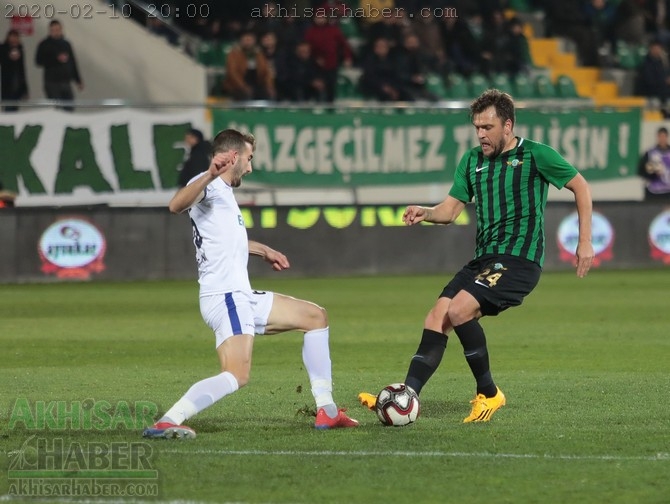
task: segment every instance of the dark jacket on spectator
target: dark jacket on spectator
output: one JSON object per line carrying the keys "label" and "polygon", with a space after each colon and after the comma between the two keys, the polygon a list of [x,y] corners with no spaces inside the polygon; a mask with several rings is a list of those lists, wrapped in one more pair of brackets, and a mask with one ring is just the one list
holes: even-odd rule
{"label": "dark jacket on spectator", "polygon": [[[57,39],[51,37],[47,37],[39,43],[36,54],[36,65],[44,67],[44,78],[45,82],[60,83],[68,83],[72,80],[81,85],[81,80],[73,50],[69,42],[63,38]],[[64,53],[68,55],[65,62],[59,61],[59,55]]]}
{"label": "dark jacket on spectator", "polygon": [[[24,54],[22,45],[14,46],[7,44],[0,44],[0,63],[1,79],[0,83],[1,91],[1,96],[3,100],[17,100],[23,98],[28,94],[28,90],[25,69]],[[14,51],[18,51],[18,55],[15,54]]]}

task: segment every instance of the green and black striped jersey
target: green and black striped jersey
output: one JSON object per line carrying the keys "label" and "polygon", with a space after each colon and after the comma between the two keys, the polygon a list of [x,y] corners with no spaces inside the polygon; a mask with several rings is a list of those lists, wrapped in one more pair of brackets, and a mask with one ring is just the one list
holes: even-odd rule
{"label": "green and black striped jersey", "polygon": [[517,137],[517,146],[490,160],[483,155],[481,147],[474,148],[464,155],[456,170],[453,186],[448,194],[465,203],[475,200],[477,227],[475,258],[487,254],[506,254],[522,257],[543,265],[544,257],[544,210],[546,205],[549,183],[560,189],[579,172],[550,146]]}

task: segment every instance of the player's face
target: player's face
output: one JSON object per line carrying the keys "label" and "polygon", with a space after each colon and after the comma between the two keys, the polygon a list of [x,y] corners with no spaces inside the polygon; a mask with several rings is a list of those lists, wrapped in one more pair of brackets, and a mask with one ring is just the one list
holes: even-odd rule
{"label": "player's face", "polygon": [[476,130],[477,136],[484,155],[489,158],[493,158],[499,155],[504,150],[507,140],[507,136],[511,131],[511,120],[504,123],[497,115],[495,107],[491,106],[480,113],[473,115],[473,124]]}
{"label": "player's face", "polygon": [[233,167],[230,185],[233,187],[239,187],[241,184],[242,177],[252,172],[252,166],[251,162],[253,157],[253,150],[251,144],[245,143],[245,149],[240,154],[234,167]]}

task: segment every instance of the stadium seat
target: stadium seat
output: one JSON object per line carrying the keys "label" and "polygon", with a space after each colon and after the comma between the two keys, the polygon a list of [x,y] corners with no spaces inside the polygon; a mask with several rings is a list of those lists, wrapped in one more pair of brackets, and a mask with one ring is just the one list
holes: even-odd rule
{"label": "stadium seat", "polygon": [[356,20],[349,17],[342,17],[339,21],[340,28],[344,35],[348,39],[353,39],[360,38],[360,31],[357,24],[356,25]]}
{"label": "stadium seat", "polygon": [[554,86],[551,81],[549,77],[545,75],[538,75],[535,80],[534,85],[534,92],[536,98],[552,98],[556,97],[556,92]]}
{"label": "stadium seat", "polygon": [[463,99],[471,97],[467,82],[462,75],[455,73],[450,73],[446,80],[447,82],[447,97],[451,99]]}
{"label": "stadium seat", "polygon": [[472,74],[469,80],[471,96],[477,96],[487,90],[490,86],[488,81],[484,75],[478,74]]}
{"label": "stadium seat", "polygon": [[520,74],[515,77],[513,84],[514,94],[515,98],[533,98],[535,95],[532,82],[526,75]]}
{"label": "stadium seat", "polygon": [[556,85],[556,91],[558,95],[563,98],[575,98],[579,96],[577,92],[575,84],[573,80],[569,76],[565,75],[561,75],[557,78]]}
{"label": "stadium seat", "polygon": [[215,51],[215,45],[211,43],[207,42],[201,42],[198,47],[197,54],[197,59],[199,63],[206,66],[210,66],[213,64]]}
{"label": "stadium seat", "polygon": [[616,47],[616,58],[620,67],[626,69],[632,69],[636,68],[638,64],[636,54],[629,45],[622,41],[618,41]]}
{"label": "stadium seat", "polygon": [[502,91],[510,94],[514,94],[512,82],[507,74],[502,73],[498,73],[493,76],[492,81],[492,86]]}
{"label": "stadium seat", "polygon": [[352,78],[347,75],[343,73],[339,73],[337,77],[336,92],[336,98],[343,99],[359,99],[364,98],[359,90],[356,82]]}
{"label": "stadium seat", "polygon": [[234,45],[234,43],[224,43],[219,45],[216,57],[217,61],[215,63],[216,66],[225,66],[227,57]]}
{"label": "stadium seat", "polygon": [[426,77],[426,89],[441,99],[449,98],[449,94],[442,77],[436,74],[428,74]]}

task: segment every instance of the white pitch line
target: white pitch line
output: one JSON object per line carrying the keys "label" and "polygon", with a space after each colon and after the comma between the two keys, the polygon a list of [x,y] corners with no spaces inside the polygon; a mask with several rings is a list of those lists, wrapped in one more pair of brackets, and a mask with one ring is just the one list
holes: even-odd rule
{"label": "white pitch line", "polygon": [[314,456],[357,457],[413,457],[418,458],[422,457],[443,458],[490,458],[560,460],[610,461],[670,461],[670,453],[659,453],[649,456],[588,455],[535,454],[494,453],[478,452],[447,452],[433,451],[429,452],[411,451],[322,451],[250,450],[229,450],[199,449],[194,450],[169,448],[163,449],[158,448],[158,453],[206,455],[251,456],[280,456],[291,457]]}

